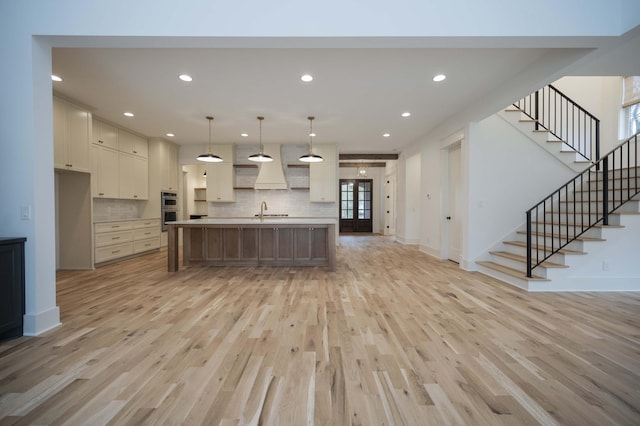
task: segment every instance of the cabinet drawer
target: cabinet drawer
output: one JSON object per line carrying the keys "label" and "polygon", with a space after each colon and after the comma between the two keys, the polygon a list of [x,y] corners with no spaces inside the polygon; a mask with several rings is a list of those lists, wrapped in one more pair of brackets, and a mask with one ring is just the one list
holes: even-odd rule
{"label": "cabinet drawer", "polygon": [[149,228],[137,229],[133,231],[133,239],[136,241],[160,236],[160,227],[158,226],[159,227]]}
{"label": "cabinet drawer", "polygon": [[160,228],[161,224],[159,217],[158,219],[149,219],[134,221],[133,224],[133,228],[135,229],[144,228],[148,228],[153,227]]}
{"label": "cabinet drawer", "polygon": [[103,247],[109,245],[117,244],[132,241],[132,233],[129,229],[124,231],[111,232],[96,234],[95,239],[95,247]]}
{"label": "cabinet drawer", "polygon": [[117,244],[104,247],[96,248],[95,253],[95,263],[99,263],[110,260],[133,254],[133,245],[130,241],[129,243]]}
{"label": "cabinet drawer", "polygon": [[153,237],[155,238],[150,238],[142,240],[136,241],[133,244],[133,252],[138,253],[159,248],[160,246],[160,237]]}
{"label": "cabinet drawer", "polygon": [[128,230],[132,229],[132,221],[122,221],[120,222],[109,222],[99,223],[95,224],[95,234],[107,232],[124,230]]}

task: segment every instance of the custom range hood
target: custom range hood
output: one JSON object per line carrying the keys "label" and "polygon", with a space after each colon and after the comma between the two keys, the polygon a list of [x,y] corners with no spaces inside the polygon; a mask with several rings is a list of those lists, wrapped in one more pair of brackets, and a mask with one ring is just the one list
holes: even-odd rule
{"label": "custom range hood", "polygon": [[287,181],[285,177],[281,160],[280,150],[280,144],[264,144],[264,153],[272,157],[273,161],[260,163],[259,168],[259,172],[254,187],[256,189],[288,189]]}

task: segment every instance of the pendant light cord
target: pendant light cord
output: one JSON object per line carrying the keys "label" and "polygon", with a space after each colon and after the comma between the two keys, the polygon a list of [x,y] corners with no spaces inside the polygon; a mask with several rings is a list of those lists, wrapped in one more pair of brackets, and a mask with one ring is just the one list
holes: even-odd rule
{"label": "pendant light cord", "polygon": [[309,135],[310,139],[309,148],[309,155],[312,155],[313,153],[313,137],[312,124],[315,117],[311,116],[308,117],[310,124],[310,131]]}

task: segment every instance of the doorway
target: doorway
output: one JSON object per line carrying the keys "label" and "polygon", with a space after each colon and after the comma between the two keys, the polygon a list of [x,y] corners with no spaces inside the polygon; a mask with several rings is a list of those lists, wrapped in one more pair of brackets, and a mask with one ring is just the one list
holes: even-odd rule
{"label": "doorway", "polygon": [[340,179],[340,232],[372,232],[372,222],[373,213],[372,209],[373,179]]}

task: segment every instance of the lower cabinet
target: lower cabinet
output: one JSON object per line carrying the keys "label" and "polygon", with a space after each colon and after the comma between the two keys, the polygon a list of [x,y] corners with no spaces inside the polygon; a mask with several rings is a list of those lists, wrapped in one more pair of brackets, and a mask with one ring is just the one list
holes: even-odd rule
{"label": "lower cabinet", "polygon": [[94,227],[94,263],[99,264],[116,260],[122,258],[160,248],[160,237],[161,223],[159,218],[156,219],[140,219],[125,221],[106,222],[96,223]]}
{"label": "lower cabinet", "polygon": [[27,238],[0,238],[0,341],[22,336],[23,334],[23,318],[25,311],[25,276],[24,245]]}
{"label": "lower cabinet", "polygon": [[293,227],[283,225],[279,226],[219,227],[183,227],[183,259],[184,265],[202,262],[217,265],[293,265],[316,266],[326,265],[328,261],[329,243],[327,227]]}

